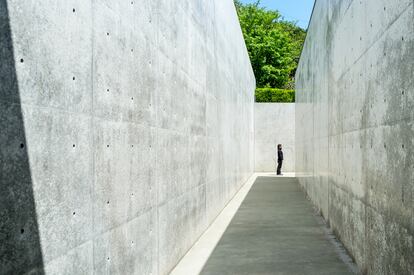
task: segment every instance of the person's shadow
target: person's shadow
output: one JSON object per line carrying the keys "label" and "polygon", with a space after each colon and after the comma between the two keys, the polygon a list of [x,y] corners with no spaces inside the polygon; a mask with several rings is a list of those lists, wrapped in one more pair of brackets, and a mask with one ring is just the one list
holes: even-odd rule
{"label": "person's shadow", "polygon": [[7,0],[0,0],[0,274],[20,274],[24,273],[37,274],[44,274],[42,256],[32,183],[25,133],[18,83],[16,73],[15,63]]}

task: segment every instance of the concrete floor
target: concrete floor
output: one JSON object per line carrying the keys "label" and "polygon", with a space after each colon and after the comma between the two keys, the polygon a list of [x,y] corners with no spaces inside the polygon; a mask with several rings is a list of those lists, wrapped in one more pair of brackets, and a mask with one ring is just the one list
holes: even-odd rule
{"label": "concrete floor", "polygon": [[326,228],[301,190],[296,178],[280,177],[271,177],[258,177],[202,270],[201,274],[336,274],[353,274],[356,270],[345,253],[332,241],[332,236],[328,234]]}

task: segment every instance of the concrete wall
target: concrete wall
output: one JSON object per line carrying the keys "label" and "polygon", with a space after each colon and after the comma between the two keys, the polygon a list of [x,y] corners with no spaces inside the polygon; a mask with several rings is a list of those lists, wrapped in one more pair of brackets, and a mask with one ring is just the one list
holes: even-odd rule
{"label": "concrete wall", "polygon": [[277,163],[277,144],[283,144],[284,160],[282,170],[282,172],[294,172],[295,168],[295,103],[255,103],[254,108],[254,121],[255,157],[255,171],[260,172],[275,172]]}
{"label": "concrete wall", "polygon": [[0,273],[95,274],[165,274],[170,271],[253,171],[253,109],[255,81],[232,0],[201,1],[197,0],[174,1],[160,0],[126,1],[58,0],[32,1],[0,0],[0,269]]}
{"label": "concrete wall", "polygon": [[317,0],[297,73],[296,134],[296,171],[302,175],[300,182],[353,256],[363,272],[370,274],[414,274],[414,143],[414,5],[412,0],[345,0]]}

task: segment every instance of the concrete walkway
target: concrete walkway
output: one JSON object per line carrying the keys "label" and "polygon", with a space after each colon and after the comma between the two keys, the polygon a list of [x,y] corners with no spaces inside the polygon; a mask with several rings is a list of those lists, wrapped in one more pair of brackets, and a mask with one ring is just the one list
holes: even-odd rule
{"label": "concrete walkway", "polygon": [[227,229],[202,270],[201,274],[286,274],[353,274],[352,264],[346,263],[341,259],[347,259],[346,255],[341,255],[340,250],[334,243],[315,213],[310,202],[305,197],[299,186],[296,178],[266,177],[258,177],[240,207]]}

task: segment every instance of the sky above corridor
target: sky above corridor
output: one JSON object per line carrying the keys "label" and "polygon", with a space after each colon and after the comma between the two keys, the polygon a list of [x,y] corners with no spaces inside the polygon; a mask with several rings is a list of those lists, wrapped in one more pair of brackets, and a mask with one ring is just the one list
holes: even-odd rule
{"label": "sky above corridor", "polygon": [[[298,25],[306,30],[310,18],[314,2],[314,0],[261,0],[261,6],[268,8],[268,9],[279,10],[282,15],[286,20],[293,21],[297,21]],[[242,3],[252,3],[256,2],[256,0],[241,0]]]}

